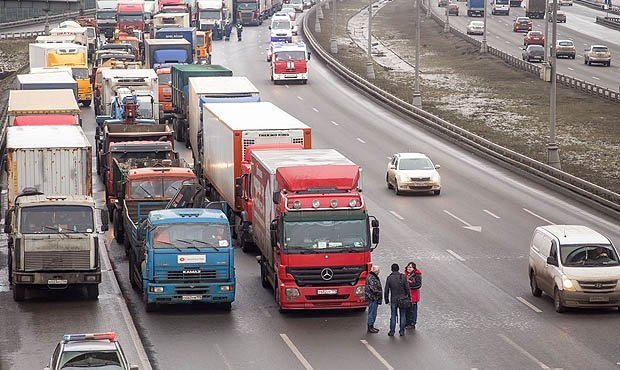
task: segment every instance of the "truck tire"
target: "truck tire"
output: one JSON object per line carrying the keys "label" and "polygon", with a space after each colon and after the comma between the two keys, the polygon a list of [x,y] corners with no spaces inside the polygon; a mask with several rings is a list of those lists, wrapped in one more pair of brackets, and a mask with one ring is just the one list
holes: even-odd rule
{"label": "truck tire", "polygon": [[84,107],[89,107],[91,104],[91,100],[84,100],[80,101]]}
{"label": "truck tire", "polygon": [[222,310],[225,311],[230,312],[232,309],[232,303],[230,302],[224,302],[226,303],[222,303],[219,305]]}
{"label": "truck tire", "polygon": [[263,288],[267,289],[271,288],[271,286],[267,278],[265,263],[263,262],[262,261],[264,257],[262,257],[261,260],[260,266],[261,284]]}
{"label": "truck tire", "polygon": [[191,148],[191,142],[189,136],[188,130],[187,127],[184,126],[183,130],[183,134],[185,145],[185,146],[187,149]]}
{"label": "truck tire", "polygon": [[140,292],[140,288],[136,281],[136,279],[135,275],[136,275],[134,263],[134,259],[131,253],[129,256],[129,264],[128,262],[129,268],[129,277],[130,283],[133,289],[136,291]]}
{"label": "truck tire", "polygon": [[13,285],[12,290],[13,288],[13,298],[15,302],[20,302],[25,300],[26,292],[26,286],[22,285],[19,285],[15,284],[17,285]]}
{"label": "truck tire", "polygon": [[126,256],[129,256],[130,250],[131,245],[130,244],[128,232],[125,229],[124,231],[124,242],[125,252]]}
{"label": "truck tire", "polygon": [[97,300],[99,295],[99,288],[98,284],[91,284],[86,286],[87,295],[87,299],[90,300]]}
{"label": "truck tire", "polygon": [[153,302],[146,302],[145,304],[145,308],[146,312],[155,312],[157,309],[157,303]]}
{"label": "truck tire", "polygon": [[124,233],[122,228],[122,224],[123,220],[120,214],[121,213],[117,211],[115,212],[114,233],[114,237],[119,244],[124,244]]}

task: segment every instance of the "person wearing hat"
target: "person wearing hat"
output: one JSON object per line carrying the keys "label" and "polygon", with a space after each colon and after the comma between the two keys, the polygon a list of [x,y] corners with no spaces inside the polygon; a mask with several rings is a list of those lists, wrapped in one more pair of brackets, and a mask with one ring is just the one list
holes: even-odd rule
{"label": "person wearing hat", "polygon": [[377,315],[378,307],[382,302],[383,292],[381,282],[378,276],[380,272],[379,266],[373,265],[369,274],[366,280],[365,291],[365,298],[368,304],[368,319],[367,324],[369,333],[378,333],[379,329],[375,328],[374,325]]}

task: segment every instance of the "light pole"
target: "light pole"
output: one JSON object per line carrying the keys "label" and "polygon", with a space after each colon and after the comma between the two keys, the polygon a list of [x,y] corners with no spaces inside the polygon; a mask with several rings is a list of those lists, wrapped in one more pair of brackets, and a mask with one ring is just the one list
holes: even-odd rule
{"label": "light pole", "polygon": [[371,52],[372,44],[372,4],[373,0],[369,0],[368,13],[368,32],[367,59],[368,57],[367,64],[367,78],[370,80],[375,78],[374,68],[372,58]]}
{"label": "light pole", "polygon": [[[50,9],[49,7],[45,9],[42,10],[45,12],[45,18],[44,33],[47,35],[49,35],[49,13]],[[49,6],[49,3],[48,4]]]}
{"label": "light pole", "polygon": [[426,12],[426,18],[431,18],[431,0],[428,0],[428,2]]}
{"label": "light pole", "polygon": [[557,0],[553,0],[552,32],[552,41],[550,46],[551,78],[550,110],[550,131],[549,142],[547,146],[548,156],[548,164],[554,168],[561,169],[561,164],[559,154],[559,148],[556,142],[556,122],[557,118],[556,113],[556,90],[557,86],[556,77],[556,59],[557,17]]}
{"label": "light pole", "polygon": [[420,12],[420,0],[416,0],[416,41],[415,49],[416,47],[415,66],[415,77],[414,84],[413,99],[412,104],[416,107],[421,108],[422,103],[420,88],[420,33],[421,29]]}
{"label": "light pole", "polygon": [[321,8],[319,4],[317,11],[315,13],[315,25],[314,29],[315,33],[321,33],[321,26],[320,22],[321,16],[319,15],[319,11]]}
{"label": "light pole", "polygon": [[333,16],[332,19],[332,36],[330,39],[330,50],[332,54],[336,54],[338,53],[338,49],[336,35],[336,13],[337,9],[336,6],[337,0],[333,0],[332,7]]}
{"label": "light pole", "polygon": [[481,44],[480,53],[485,54],[483,53],[487,53],[488,50],[487,45],[487,0],[484,0],[484,7],[483,14],[484,18],[483,23],[483,36]]}
{"label": "light pole", "polygon": [[545,2],[545,13],[544,20],[545,18],[544,49],[544,57],[543,66],[541,71],[542,75],[541,78],[545,81],[549,81],[549,71],[550,67],[549,54],[548,49],[549,51],[549,46],[548,42],[549,38],[549,8],[548,9],[549,4],[547,0]]}
{"label": "light pole", "polygon": [[449,13],[448,6],[446,6],[445,9],[446,20],[444,24],[444,33],[448,33],[450,32],[449,17]]}

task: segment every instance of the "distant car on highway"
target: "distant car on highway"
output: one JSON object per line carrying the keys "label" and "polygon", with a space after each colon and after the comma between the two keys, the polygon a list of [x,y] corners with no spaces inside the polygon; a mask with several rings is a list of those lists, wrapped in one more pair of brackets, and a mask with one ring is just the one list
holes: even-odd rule
{"label": "distant car on highway", "polygon": [[296,13],[295,9],[294,9],[287,4],[286,7],[283,7],[282,10],[274,14],[274,17],[283,16],[287,16],[291,19],[292,29],[292,34],[296,36],[297,34],[298,36],[298,26],[296,22],[295,23],[296,17]]}
{"label": "distant car on highway", "polygon": [[386,181],[388,189],[394,189],[397,196],[405,192],[431,192],[435,195],[439,195],[441,190],[441,181],[440,176],[437,170],[441,167],[434,164],[425,154],[419,153],[397,153],[391,159],[387,167]]}
{"label": "distant car on highway", "polygon": [[452,15],[457,16],[459,15],[459,8],[458,4],[454,3],[450,3],[447,5],[447,9],[448,15]]}
{"label": "distant car on highway", "polygon": [[297,13],[298,12],[303,12],[304,10],[303,0],[291,0],[290,3],[291,4],[293,5]]}
{"label": "distant car on highway", "polygon": [[51,357],[49,365],[44,370],[76,369],[88,369],[133,370],[139,370],[138,366],[130,365],[120,345],[116,340],[116,335],[113,331],[108,333],[82,334],[68,334],[63,336],[63,338],[57,346]]}
{"label": "distant car on highway", "polygon": [[524,32],[522,31],[528,32],[532,30],[532,22],[530,18],[528,17],[516,17],[513,23],[513,31],[516,32]]}
{"label": "distant car on highway", "polygon": [[484,22],[480,21],[470,21],[469,25],[467,27],[467,34],[478,35],[483,35],[484,33]]}
{"label": "distant car on highway", "polygon": [[[566,13],[558,11],[556,13],[556,22],[559,23],[566,23],[567,19]],[[548,22],[552,22],[553,17],[553,13],[551,12],[549,12],[547,18]]]}
{"label": "distant car on highway", "polygon": [[540,45],[530,45],[521,49],[523,50],[522,54],[522,59],[528,61],[528,62],[532,62],[536,61],[541,62],[544,60],[544,47]]}
{"label": "distant car on highway", "polygon": [[592,65],[594,63],[599,63],[607,66],[611,66],[611,58],[612,58],[610,50],[607,46],[601,45],[592,45],[589,49],[585,49],[584,56],[584,64],[588,65]]}
{"label": "distant car on highway", "polygon": [[525,35],[523,43],[524,46],[533,45],[544,45],[545,39],[544,41],[544,36],[543,32],[539,31],[530,31]]}
{"label": "distant car on highway", "polygon": [[449,0],[438,0],[438,7],[445,7],[449,5]]}
{"label": "distant car on highway", "polygon": [[560,5],[561,6],[573,6],[573,0],[558,0],[558,2]]}
{"label": "distant car on highway", "polygon": [[571,40],[558,40],[556,43],[556,57],[566,57],[570,59],[575,59],[576,55],[576,48],[574,42]]}

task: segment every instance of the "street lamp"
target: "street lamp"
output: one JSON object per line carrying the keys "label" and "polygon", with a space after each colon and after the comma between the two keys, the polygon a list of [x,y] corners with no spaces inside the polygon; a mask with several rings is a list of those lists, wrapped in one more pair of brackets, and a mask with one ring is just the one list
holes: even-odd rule
{"label": "street lamp", "polygon": [[431,0],[428,0],[428,3],[426,11],[426,18],[431,18]]}
{"label": "street lamp", "polygon": [[444,33],[448,33],[450,32],[449,17],[449,10],[447,5],[445,8],[445,10],[446,20],[444,24]]}
{"label": "street lamp", "polygon": [[480,53],[485,54],[483,53],[487,53],[488,50],[487,45],[487,0],[484,0],[484,7],[483,14],[484,18],[483,23],[483,36],[481,44]]}
{"label": "street lamp", "polygon": [[372,44],[372,4],[373,0],[369,0],[368,13],[368,30],[367,61],[367,78],[370,80],[375,78],[374,68],[372,58],[371,52]]}
{"label": "street lamp", "polygon": [[338,53],[338,49],[336,35],[336,14],[337,10],[336,6],[337,0],[333,0],[332,7],[333,16],[332,21],[332,36],[330,39],[330,50],[332,54],[336,54]]}
{"label": "street lamp", "polygon": [[556,72],[556,64],[557,58],[556,58],[557,18],[557,0],[553,0],[552,32],[552,39],[550,48],[551,78],[550,111],[550,131],[549,142],[547,146],[548,158],[548,164],[553,167],[561,170],[561,164],[559,154],[559,148],[556,142],[556,123],[557,119],[556,110],[556,93],[557,89]]}
{"label": "street lamp", "polygon": [[419,75],[420,71],[420,22],[421,24],[420,17],[420,0],[416,0],[416,41],[415,49],[416,47],[415,66],[415,75],[413,97],[412,105],[419,108],[422,105],[420,87],[420,79]]}

